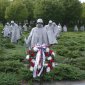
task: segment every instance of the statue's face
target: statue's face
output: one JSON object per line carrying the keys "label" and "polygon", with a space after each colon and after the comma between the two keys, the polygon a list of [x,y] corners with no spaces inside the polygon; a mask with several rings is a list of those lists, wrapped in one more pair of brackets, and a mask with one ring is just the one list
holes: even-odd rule
{"label": "statue's face", "polygon": [[5,24],[8,26],[9,26],[9,24]]}
{"label": "statue's face", "polygon": [[12,26],[14,26],[14,23],[11,23]]}
{"label": "statue's face", "polygon": [[49,23],[49,26],[52,26],[52,23]]}
{"label": "statue's face", "polygon": [[41,23],[37,23],[37,27],[40,27],[38,28],[42,27],[43,24]]}

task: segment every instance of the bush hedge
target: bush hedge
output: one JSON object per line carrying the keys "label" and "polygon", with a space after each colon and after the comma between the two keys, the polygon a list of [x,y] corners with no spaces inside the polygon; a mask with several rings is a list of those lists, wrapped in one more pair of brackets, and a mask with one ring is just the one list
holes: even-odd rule
{"label": "bush hedge", "polygon": [[20,80],[17,76],[16,74],[12,73],[0,73],[0,85],[20,85]]}
{"label": "bush hedge", "polygon": [[11,61],[6,61],[0,62],[0,72],[14,72],[18,73],[18,71],[20,68],[24,66],[22,62],[21,64],[18,60],[15,60]]}
{"label": "bush hedge", "polygon": [[[46,81],[51,81],[64,80],[81,80],[85,78],[85,71],[81,70],[78,68],[71,65],[65,64],[61,64],[57,66],[56,65],[56,69],[55,67],[52,71],[48,73],[44,73],[42,76],[43,80]],[[33,77],[32,72],[28,71],[30,70],[26,68],[21,68],[19,74],[20,72],[20,74],[22,78],[23,79],[27,81],[32,79],[35,80],[39,81],[40,79],[40,77],[35,79],[33,79]]]}

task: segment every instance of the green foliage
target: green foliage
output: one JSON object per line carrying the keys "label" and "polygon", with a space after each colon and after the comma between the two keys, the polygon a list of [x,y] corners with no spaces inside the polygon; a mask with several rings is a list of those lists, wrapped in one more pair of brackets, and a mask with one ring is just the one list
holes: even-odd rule
{"label": "green foliage", "polygon": [[84,4],[81,5],[80,1],[78,0],[71,0],[73,1],[69,0],[71,1],[67,0],[14,0],[10,2],[10,0],[0,0],[0,15],[1,13],[0,18],[3,22],[5,19],[8,20],[22,21],[28,19],[29,21],[34,19],[35,17],[35,19],[39,18],[43,18],[45,21],[46,22],[50,19],[51,19],[56,22],[58,23],[61,22],[63,24],[68,24],[73,25],[78,23],[78,20],[80,20],[84,21]]}
{"label": "green foliage", "polygon": [[27,9],[25,4],[23,4],[22,0],[15,0],[10,4],[11,5],[7,7],[6,10],[5,14],[5,18],[9,20],[22,21],[26,19],[27,19],[28,13]]}
{"label": "green foliage", "polygon": [[4,21],[5,19],[5,13],[6,7],[10,4],[9,1],[10,0],[0,0],[0,22],[1,20]]}
{"label": "green foliage", "polygon": [[44,80],[47,81],[60,80],[80,80],[84,78],[85,78],[85,71],[83,71],[78,68],[74,67],[70,65],[65,64],[61,64],[59,65],[52,71],[51,72],[44,75]]}
{"label": "green foliage", "polygon": [[32,72],[30,72],[30,70],[26,67],[22,68],[19,70],[20,75],[22,79],[22,80],[26,80],[27,81],[33,79]]}
{"label": "green foliage", "polygon": [[[2,54],[0,55],[0,61],[6,61],[7,60],[11,61],[11,60],[18,60],[21,62],[24,60],[25,57],[21,55],[16,54],[16,55],[10,54],[9,55],[4,55],[3,53],[6,53],[6,52],[3,52],[1,51]],[[3,55],[2,55],[3,54]]]}
{"label": "green foliage", "polygon": [[0,85],[20,85],[20,81],[16,74],[12,73],[0,73]]}
{"label": "green foliage", "polygon": [[[45,21],[51,19],[58,23],[60,22],[64,24],[76,24],[79,19],[80,19],[82,7],[81,9],[81,2],[80,4],[79,0],[71,0],[73,1],[69,0],[71,1],[67,0],[35,0],[34,9],[34,17],[37,18],[43,18]],[[74,10],[76,11],[73,11]]]}
{"label": "green foliage", "polygon": [[[34,17],[37,18],[42,18],[47,21],[50,19],[55,20],[53,21],[59,22],[63,20],[64,14],[64,10],[63,5],[60,1],[56,0],[35,0],[34,9]],[[60,9],[61,9],[61,10],[60,11]]]}
{"label": "green foliage", "polygon": [[60,64],[59,66],[55,68],[54,72],[58,71],[57,72],[56,79],[58,74],[59,78],[61,75],[62,79],[69,80],[67,79],[72,80],[78,80],[76,79],[80,80],[84,78],[85,78],[85,72],[84,74],[85,71],[83,71],[76,67],[70,65],[64,64]]}
{"label": "green foliage", "polygon": [[82,15],[81,16],[82,24],[85,24],[85,3],[82,3]]}
{"label": "green foliage", "polygon": [[[9,38],[3,38],[1,34],[1,36],[0,40],[1,38],[1,42],[0,42],[2,47],[4,47],[8,49],[11,49],[15,48],[15,45],[11,43]],[[4,43],[4,44],[3,45],[3,43]]]}
{"label": "green foliage", "polygon": [[64,59],[63,63],[66,63],[74,66],[79,68],[83,70],[85,70],[85,57],[79,57],[81,58],[72,59],[74,58],[69,59],[69,58]]}
{"label": "green foliage", "polygon": [[75,64],[74,65],[79,68],[85,70],[85,57],[81,57],[83,58],[79,58],[75,59]]}
{"label": "green foliage", "polygon": [[14,61],[6,61],[0,62],[0,72],[16,72],[17,73],[20,68],[24,66],[24,65],[17,60],[12,60]]}
{"label": "green foliage", "polygon": [[0,48],[0,55],[4,54],[5,52],[3,48]]}
{"label": "green foliage", "polygon": [[[83,70],[85,70],[85,43],[84,39],[85,37],[84,32],[80,33],[74,33],[70,32],[72,33],[69,32],[67,33],[63,33],[65,34],[61,35],[61,40],[60,38],[59,43],[55,48],[57,55],[56,57],[58,57],[59,62],[62,63],[66,63],[77,67]],[[62,62],[59,61],[61,60]]]}
{"label": "green foliage", "polygon": [[[42,77],[43,81],[50,81],[63,80],[81,80],[85,78],[85,71],[81,70],[78,68],[71,65],[65,64],[61,64],[57,66],[56,65],[56,69],[55,67],[51,72],[43,74]],[[31,72],[26,68],[22,68],[21,70],[20,68],[20,72],[21,78],[27,81],[32,79],[33,80],[39,81],[40,79],[40,77],[39,77],[35,79],[33,79],[33,77],[31,76],[33,76]]]}
{"label": "green foliage", "polygon": [[33,2],[30,0],[23,0],[23,2],[26,6],[28,13],[28,15],[27,19],[29,20],[33,19]]}
{"label": "green foliage", "polygon": [[4,47],[9,49],[10,48],[11,49],[15,48],[15,45],[14,45],[10,43],[6,43],[4,46]]}
{"label": "green foliage", "polygon": [[[3,24],[0,23],[0,33],[3,29]],[[0,35],[0,37],[1,37],[1,36]]]}
{"label": "green foliage", "polygon": [[[63,4],[63,8],[64,6],[65,10],[64,23],[69,24],[74,24],[72,25],[79,23],[77,22],[80,18],[82,9],[81,4],[79,0],[58,0],[61,1]],[[74,12],[74,10],[75,10],[75,11]]]}

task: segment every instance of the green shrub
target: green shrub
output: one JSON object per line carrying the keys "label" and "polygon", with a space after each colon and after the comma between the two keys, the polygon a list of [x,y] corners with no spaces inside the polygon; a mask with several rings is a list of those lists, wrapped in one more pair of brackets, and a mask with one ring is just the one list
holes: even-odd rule
{"label": "green shrub", "polygon": [[26,80],[27,81],[33,79],[32,72],[26,67],[19,69],[19,72],[22,80]]}
{"label": "green shrub", "polygon": [[[55,66],[57,67],[55,68],[50,72],[49,73],[45,73],[42,75],[42,79],[45,81],[50,81],[63,80],[78,80],[85,79],[85,71],[81,70],[78,68],[71,65],[65,64],[60,64],[59,66]],[[40,79],[40,77],[38,77],[35,79],[33,79],[32,73],[33,75],[33,73],[28,70],[30,69],[25,68],[21,68],[19,73],[20,73],[22,80],[26,80],[27,81],[32,79],[37,81],[41,80]]]}
{"label": "green shrub", "polygon": [[0,56],[5,53],[4,49],[2,48],[0,48]]}
{"label": "green shrub", "polygon": [[25,57],[20,55],[1,55],[0,57],[0,61],[8,61],[6,60],[12,61],[10,60],[14,61],[12,60],[18,60],[22,62],[22,59],[23,61]]}
{"label": "green shrub", "polygon": [[85,51],[85,46],[80,46],[79,51]]}
{"label": "green shrub", "polygon": [[64,45],[67,46],[72,46],[79,45],[79,43],[73,40],[68,40],[70,41],[66,40],[68,41],[64,42]]}
{"label": "green shrub", "polygon": [[[13,49],[4,49],[6,48],[1,49],[0,54],[0,61],[13,60],[17,60],[22,61],[26,56],[24,48],[23,49],[24,45],[21,50],[19,47],[21,46],[18,47]],[[3,54],[3,55],[2,56],[2,54]]]}
{"label": "green shrub", "polygon": [[1,39],[2,41],[0,42],[5,43],[3,45],[7,43],[10,43],[10,39],[8,38],[4,38],[2,34]]}
{"label": "green shrub", "polygon": [[74,67],[70,65],[65,64],[61,64],[58,66],[52,71],[51,72],[44,75],[44,80],[47,80],[45,81],[50,80],[48,81],[55,80],[78,80],[85,79],[85,71],[83,71],[76,67]]}
{"label": "green shrub", "polygon": [[77,42],[83,44],[85,44],[85,40],[84,42],[82,35],[80,38],[82,39],[77,41]]}
{"label": "green shrub", "polygon": [[19,39],[19,44],[22,45],[24,45],[25,41],[24,43],[24,38],[22,36],[20,40]]}
{"label": "green shrub", "polygon": [[76,58],[81,57],[81,53],[77,50],[73,51],[69,51],[67,54],[67,57],[72,58]]}
{"label": "green shrub", "polygon": [[56,55],[55,58],[55,62],[59,63],[63,63],[63,62],[66,58],[64,56]]}
{"label": "green shrub", "polygon": [[5,42],[4,47],[8,49],[12,49],[15,48],[15,45],[11,43],[6,43]]}
{"label": "green shrub", "polygon": [[61,56],[64,56],[65,57],[68,52],[69,52],[67,48],[63,48],[65,49],[57,49],[57,52],[56,53]]}
{"label": "green shrub", "polygon": [[54,80],[55,74],[55,72],[54,74],[52,70],[51,72],[43,74],[43,80],[46,81],[54,81],[55,79]]}
{"label": "green shrub", "polygon": [[85,70],[85,57],[80,57],[75,59],[73,58],[68,59],[70,58],[68,58],[64,59],[63,63],[69,64],[79,68],[82,70]]}
{"label": "green shrub", "polygon": [[76,63],[76,59],[72,58],[65,58],[63,62],[65,64],[75,65]]}
{"label": "green shrub", "polygon": [[22,62],[23,59],[24,61],[25,57],[26,56],[15,54],[17,55],[14,55],[12,56],[13,60],[20,60]]}
{"label": "green shrub", "polygon": [[[60,72],[59,70],[61,76],[63,76],[63,79],[69,80],[67,79],[72,80],[78,80],[85,79],[85,71],[81,70],[78,68],[71,65],[63,64],[62,64],[58,67],[60,68]],[[62,70],[62,71],[61,72],[61,70]]]}
{"label": "green shrub", "polygon": [[3,24],[0,23],[0,33],[3,29]]}
{"label": "green shrub", "polygon": [[79,46],[68,46],[68,50],[73,51],[80,49],[79,48]]}
{"label": "green shrub", "polygon": [[24,65],[17,60],[13,60],[15,61],[6,61],[0,62],[0,72],[16,72],[17,73],[20,68],[24,66]]}
{"label": "green shrub", "polygon": [[0,73],[0,85],[20,85],[20,81],[16,74],[12,73]]}
{"label": "green shrub", "polygon": [[81,57],[83,58],[79,58],[75,59],[75,64],[73,65],[83,70],[85,70],[85,57]]}

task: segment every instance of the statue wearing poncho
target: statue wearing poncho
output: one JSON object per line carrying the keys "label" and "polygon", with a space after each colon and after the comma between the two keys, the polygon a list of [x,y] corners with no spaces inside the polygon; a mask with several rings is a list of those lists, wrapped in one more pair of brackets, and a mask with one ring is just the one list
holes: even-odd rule
{"label": "statue wearing poncho", "polygon": [[10,30],[10,24],[8,23],[7,22],[3,30],[4,37],[9,37],[10,33],[11,33]]}
{"label": "statue wearing poncho", "polygon": [[11,21],[11,30],[12,28],[11,40],[12,43],[18,43],[16,42],[20,39],[21,35],[20,37],[20,31],[18,25],[13,21]]}
{"label": "statue wearing poncho", "polygon": [[48,25],[45,26],[45,28],[47,32],[49,43],[49,44],[54,45],[52,44],[57,44],[58,43],[56,39],[56,36],[55,31],[53,26],[53,22],[50,20],[48,24]]}
{"label": "statue wearing poncho", "polygon": [[45,28],[44,30],[43,24],[43,20],[42,19],[38,19],[37,22],[37,23],[36,27],[33,28],[29,35],[27,39],[25,39],[25,44],[26,42],[27,47],[29,47],[29,49],[37,45],[43,45],[41,44],[49,45],[49,43],[47,33]]}

